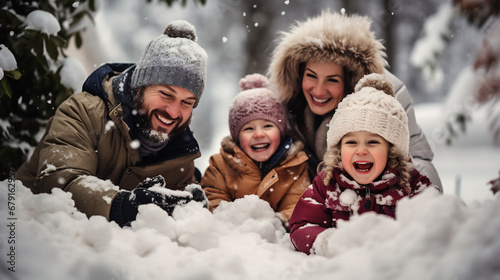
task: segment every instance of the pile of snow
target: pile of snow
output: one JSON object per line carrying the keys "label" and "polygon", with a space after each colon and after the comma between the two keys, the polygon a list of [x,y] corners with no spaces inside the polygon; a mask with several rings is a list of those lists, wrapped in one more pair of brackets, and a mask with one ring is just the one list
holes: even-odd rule
{"label": "pile of snow", "polygon": [[99,216],[89,218],[76,210],[70,194],[57,189],[51,194],[34,195],[18,181],[0,181],[0,219],[4,222],[0,234],[1,254],[0,279],[154,279],[441,279],[499,279],[500,229],[500,196],[470,205],[451,195],[441,195],[431,189],[411,200],[403,200],[399,206],[396,220],[373,214],[357,216],[349,222],[339,224],[330,241],[321,251],[323,255],[308,256],[294,250],[284,229],[268,204],[252,195],[231,203],[224,203],[212,214],[195,201],[175,209],[173,218],[154,205],[141,206],[139,215],[131,227],[123,229]]}

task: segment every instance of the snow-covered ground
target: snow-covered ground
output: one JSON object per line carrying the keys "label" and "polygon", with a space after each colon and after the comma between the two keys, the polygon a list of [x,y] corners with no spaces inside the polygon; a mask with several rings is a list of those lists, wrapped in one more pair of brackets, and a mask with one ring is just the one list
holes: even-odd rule
{"label": "snow-covered ground", "polygon": [[[69,194],[59,190],[51,194],[33,195],[18,182],[6,180],[0,183],[0,279],[49,279],[53,280],[82,279],[351,279],[500,279],[500,237],[500,195],[493,196],[485,183],[498,175],[500,151],[489,143],[486,123],[479,117],[474,119],[469,131],[451,146],[446,146],[438,141],[431,141],[436,154],[435,163],[443,181],[445,194],[441,195],[431,190],[411,200],[404,200],[398,205],[397,220],[373,214],[359,216],[346,223],[341,223],[324,251],[326,256],[308,256],[293,250],[287,234],[267,203],[252,196],[230,203],[222,204],[213,214],[194,202],[176,209],[172,218],[156,206],[142,206],[137,221],[129,228],[123,229],[101,217],[88,218],[75,210]],[[428,135],[432,135],[438,114],[442,111],[439,104],[424,104],[416,107],[418,120]],[[454,194],[457,175],[461,178],[460,198]]]}

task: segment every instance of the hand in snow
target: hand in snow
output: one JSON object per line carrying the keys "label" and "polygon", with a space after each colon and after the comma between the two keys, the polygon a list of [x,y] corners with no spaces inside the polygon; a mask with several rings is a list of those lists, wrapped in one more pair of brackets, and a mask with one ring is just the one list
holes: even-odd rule
{"label": "hand in snow", "polygon": [[286,232],[290,232],[289,224],[289,220],[286,218],[284,214],[280,212],[276,212],[275,215],[281,222],[286,231]]}
{"label": "hand in snow", "polygon": [[143,188],[147,189],[156,185],[160,187],[165,187],[166,184],[164,179],[163,176],[159,175],[156,176],[152,178],[149,178],[145,179],[145,180],[137,185],[137,188]]}
{"label": "hand in snow", "polygon": [[198,202],[202,203],[203,207],[208,208],[209,204],[209,202],[204,191],[203,190],[200,185],[191,184],[186,187],[185,190],[186,191],[190,192],[192,195],[192,200]]}
{"label": "hand in snow", "polygon": [[319,255],[328,257],[332,257],[332,250],[330,247],[330,241],[332,238],[337,229],[335,228],[329,228],[318,234],[312,246],[311,253],[313,253]]}
{"label": "hand in snow", "polygon": [[155,204],[164,210],[170,215],[173,213],[174,209],[177,205],[182,205],[187,203],[194,199],[195,195],[197,200],[201,201],[205,199],[203,191],[201,189],[190,191],[178,191],[167,189],[165,187],[165,181],[163,177],[159,175],[149,179],[149,178],[140,183],[133,191],[123,191],[117,194],[112,203],[110,214],[110,220],[115,221],[122,227],[128,225],[135,220],[138,213],[138,209],[140,205],[149,204]]}

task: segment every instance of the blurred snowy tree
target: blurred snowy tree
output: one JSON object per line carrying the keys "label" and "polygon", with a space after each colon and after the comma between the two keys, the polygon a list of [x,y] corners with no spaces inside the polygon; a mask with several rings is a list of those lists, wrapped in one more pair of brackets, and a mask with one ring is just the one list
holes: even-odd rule
{"label": "blurred snowy tree", "polygon": [[[475,86],[474,95],[475,99],[482,105],[488,106],[490,119],[490,126],[493,136],[495,145],[500,145],[500,106],[498,106],[500,99],[500,4],[500,0],[455,0],[455,4],[459,6],[462,14],[466,16],[469,22],[479,28],[483,28],[484,37],[473,66],[478,78]],[[490,180],[491,190],[494,194],[500,191],[500,177]]]}
{"label": "blurred snowy tree", "polygon": [[5,176],[8,168],[16,168],[26,160],[26,156],[37,143],[36,136],[44,127],[45,121],[54,114],[56,107],[72,93],[71,89],[61,83],[60,73],[63,66],[65,56],[64,51],[70,38],[74,37],[77,46],[81,46],[81,39],[80,34],[82,30],[78,23],[86,16],[92,18],[92,14],[96,9],[94,0],[76,2],[72,1],[2,1],[0,8],[0,41],[14,56],[20,74],[14,78],[6,74],[2,80],[2,91],[0,91],[0,117],[2,125],[0,127],[0,160],[1,180]]}
{"label": "blurred snowy tree", "polygon": [[[6,179],[10,169],[16,169],[25,161],[44,131],[46,121],[54,114],[56,109],[65,99],[78,90],[81,85],[71,85],[72,75],[83,67],[75,60],[68,59],[65,53],[69,46],[68,42],[73,39],[78,49],[82,44],[82,33],[85,28],[82,20],[87,16],[92,22],[94,13],[98,10],[100,1],[91,0],[69,1],[19,1],[9,0],[0,2],[0,102],[0,180]],[[169,6],[176,2],[181,2],[184,6],[188,0],[160,0]],[[196,3],[205,4],[205,0],[192,0]]]}
{"label": "blurred snowy tree", "polygon": [[461,15],[466,17],[469,24],[482,30],[483,42],[476,55],[473,64],[463,68],[448,91],[447,104],[445,122],[440,137],[450,145],[453,139],[466,130],[468,122],[471,118],[471,109],[478,105],[488,106],[490,110],[490,121],[494,143],[500,146],[500,111],[496,105],[500,96],[500,65],[498,61],[500,56],[500,23],[498,16],[500,4],[499,0],[453,0],[442,4],[438,12],[428,18],[425,24],[424,35],[416,43],[411,55],[411,63],[419,68],[430,88],[437,88],[442,84],[444,75],[441,66],[443,54],[452,42],[454,31],[454,22],[460,19]]}
{"label": "blurred snowy tree", "polygon": [[489,106],[490,114],[490,127],[493,134],[495,144],[500,145],[500,109],[497,105],[500,100],[500,1],[496,0],[455,0],[455,4],[459,6],[462,15],[466,16],[469,22],[479,28],[483,29],[484,38],[476,56],[473,67],[478,79],[473,92],[475,99],[482,105]]}
{"label": "blurred snowy tree", "polygon": [[[427,19],[424,37],[418,40],[412,54],[412,63],[419,68],[432,86],[441,83],[442,71],[439,67],[442,53],[450,42],[452,31],[452,23],[454,19],[463,16],[467,19],[468,23],[481,30],[483,38],[472,65],[463,69],[448,93],[447,114],[441,136],[449,145],[461,133],[465,131],[474,109],[478,106],[484,106],[488,111],[491,132],[494,145],[500,145],[500,109],[498,105],[500,98],[500,0],[454,0],[443,4],[438,12]],[[496,194],[500,189],[500,177],[490,181],[491,189]]]}

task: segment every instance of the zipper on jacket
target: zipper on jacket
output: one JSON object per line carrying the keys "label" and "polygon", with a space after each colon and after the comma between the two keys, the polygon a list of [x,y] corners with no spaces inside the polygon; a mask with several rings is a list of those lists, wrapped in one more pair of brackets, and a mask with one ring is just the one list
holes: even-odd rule
{"label": "zipper on jacket", "polygon": [[365,189],[365,194],[366,192],[365,197],[366,201],[364,205],[364,208],[367,210],[369,210],[371,206],[371,194],[369,186],[366,186]]}

